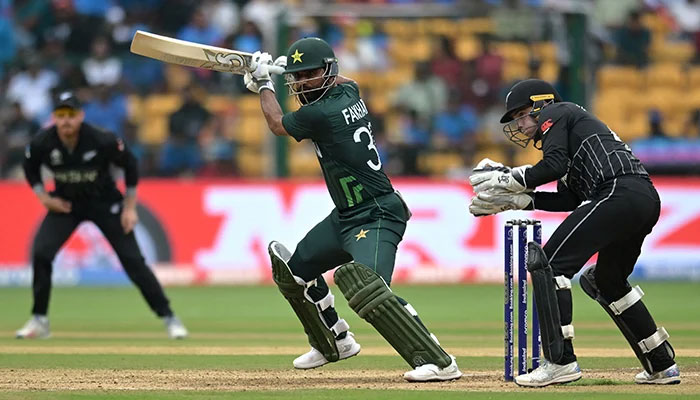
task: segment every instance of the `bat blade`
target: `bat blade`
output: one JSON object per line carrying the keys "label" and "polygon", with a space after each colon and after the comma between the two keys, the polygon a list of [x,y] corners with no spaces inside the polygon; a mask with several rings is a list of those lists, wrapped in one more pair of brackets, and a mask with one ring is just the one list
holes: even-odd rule
{"label": "bat blade", "polygon": [[174,64],[207,69],[237,74],[243,74],[249,70],[252,58],[252,54],[245,52],[233,50],[176,39],[139,30],[135,33],[130,49],[132,53]]}

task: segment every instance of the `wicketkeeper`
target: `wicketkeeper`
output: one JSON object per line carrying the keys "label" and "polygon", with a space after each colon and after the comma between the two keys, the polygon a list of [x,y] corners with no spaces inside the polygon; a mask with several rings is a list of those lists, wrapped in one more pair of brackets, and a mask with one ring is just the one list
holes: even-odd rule
{"label": "wicketkeeper", "polygon": [[[414,308],[390,289],[397,247],[403,236],[410,213],[384,172],[374,139],[366,105],[360,97],[357,83],[338,75],[338,62],[331,47],[320,38],[304,38],[292,44],[287,53],[273,62],[270,54],[257,52],[254,56],[255,70],[244,77],[247,89],[260,94],[261,108],[270,129],[276,136],[290,136],[299,141],[306,139],[313,141],[328,189],[335,206],[331,213],[307,233],[292,254],[280,243],[273,241],[269,246],[274,280],[300,320],[309,340],[312,349],[294,360],[295,368],[310,369],[359,354],[360,348],[344,319],[339,319],[334,307],[334,298],[321,274],[340,265],[333,278],[354,311],[373,326],[405,360],[413,368],[403,376],[410,381],[451,380],[462,376],[454,358],[447,353],[419,319]],[[276,98],[268,67],[273,65],[286,66],[285,75],[290,93],[302,104],[299,110],[284,115]]]}
{"label": "wicketkeeper", "polygon": [[[538,209],[548,211],[572,211],[542,248],[532,241],[528,245],[527,267],[531,274],[535,300],[540,321],[543,351],[546,361],[530,373],[514,378],[517,385],[537,387],[574,381],[580,378],[581,374],[573,348],[571,280],[594,254],[598,253],[597,264],[584,270],[579,281],[585,293],[600,303],[621,331],[645,370],[635,376],[636,384],[671,384],[680,382],[680,371],[674,360],[675,354],[668,340],[669,335],[663,327],[658,327],[642,301],[643,293],[639,286],[631,287],[627,280],[640,253],[643,241],[657,223],[660,212],[660,199],[645,169],[626,144],[600,120],[577,104],[562,101],[558,93],[549,83],[534,78],[514,84],[506,98],[506,112],[501,119],[507,138],[524,148],[530,143],[543,151],[543,159],[534,166],[527,165],[509,168],[487,159],[482,161],[469,179],[476,195],[471,202],[470,211],[477,216],[492,214],[511,209]],[[533,192],[539,185],[558,180],[558,192]]]}

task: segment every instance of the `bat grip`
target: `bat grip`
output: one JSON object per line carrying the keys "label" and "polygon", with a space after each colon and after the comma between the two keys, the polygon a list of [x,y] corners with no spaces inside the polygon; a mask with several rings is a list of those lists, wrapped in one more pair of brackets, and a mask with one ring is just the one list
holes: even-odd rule
{"label": "bat grip", "polygon": [[285,69],[284,67],[280,66],[271,65],[268,67],[268,71],[273,74],[280,75],[284,73]]}

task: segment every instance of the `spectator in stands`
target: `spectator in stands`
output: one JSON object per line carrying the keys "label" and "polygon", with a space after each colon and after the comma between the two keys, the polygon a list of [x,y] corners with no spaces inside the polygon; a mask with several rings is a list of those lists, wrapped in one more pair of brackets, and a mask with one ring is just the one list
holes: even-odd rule
{"label": "spectator in stands", "polygon": [[458,150],[461,154],[469,155],[468,160],[475,153],[475,136],[479,122],[475,111],[471,106],[461,103],[458,91],[453,91],[450,96],[446,110],[440,112],[435,116],[433,124],[433,139],[434,147],[444,149],[451,149]]}
{"label": "spectator in stands", "polygon": [[[202,5],[202,11],[210,25],[216,29],[224,36],[229,36],[239,29],[240,12],[236,2],[228,0],[205,0]],[[261,47],[257,47],[252,51],[255,51]]]}
{"label": "spectator in stands", "polygon": [[503,66],[505,62],[502,56],[496,51],[496,47],[491,37],[487,35],[481,36],[481,53],[476,58],[473,65],[466,64],[462,70],[462,76],[460,81],[469,87],[462,87],[462,100],[472,105],[478,110],[482,111],[496,104],[500,105],[501,93],[503,86]]}
{"label": "spectator in stands", "polygon": [[26,69],[18,73],[11,78],[9,82],[6,97],[13,102],[20,102],[23,114],[29,119],[38,123],[42,123],[49,118],[52,108],[52,104],[51,89],[57,85],[58,81],[58,77],[56,73],[42,67],[42,61],[37,54],[32,54],[26,58]]}
{"label": "spectator in stands", "polygon": [[204,13],[200,8],[194,12],[189,23],[180,30],[177,34],[178,39],[199,43],[213,45],[220,45],[224,37],[224,36],[216,27],[209,24]]}
{"label": "spectator in stands", "polygon": [[83,108],[85,115],[85,122],[93,124],[111,132],[122,138],[124,137],[124,124],[128,118],[127,107],[127,100],[124,95],[116,91],[110,90],[110,87],[106,85],[98,85],[93,88],[93,96],[92,100],[86,103]]}
{"label": "spectator in stands", "polygon": [[199,90],[193,85],[184,90],[182,106],[169,117],[170,136],[161,149],[159,171],[162,175],[171,176],[184,174],[189,175],[197,172],[201,167],[203,162],[198,142],[201,133],[212,126],[214,120],[211,113],[201,104]]}
{"label": "spectator in stands", "polygon": [[262,48],[262,34],[256,25],[251,21],[244,21],[241,28],[241,31],[234,36],[232,43],[233,49],[252,53]]}
{"label": "spectator in stands", "polygon": [[651,40],[651,34],[649,30],[642,25],[640,12],[635,10],[630,13],[626,21],[626,24],[615,33],[615,41],[617,49],[616,62],[626,65],[634,65],[640,67],[646,66],[648,62],[648,53]]}
{"label": "spectator in stands", "polygon": [[415,113],[421,124],[429,127],[432,120],[435,114],[444,110],[447,102],[448,92],[447,86],[441,78],[431,74],[429,64],[421,62],[415,64],[415,78],[399,87],[393,96],[393,105]]}
{"label": "spectator in stands", "polygon": [[40,127],[37,123],[26,118],[22,111],[20,103],[14,102],[6,109],[2,111],[7,114],[3,116],[4,133],[0,135],[0,176],[7,178],[19,173],[24,157],[26,147],[34,134],[38,131]]}
{"label": "spectator in stands", "polygon": [[103,85],[107,85],[111,86],[116,84],[121,80],[122,64],[120,60],[111,54],[109,39],[104,36],[99,36],[93,40],[91,48],[91,56],[82,63],[82,70],[90,86]]}
{"label": "spectator in stands", "polygon": [[398,149],[395,153],[396,159],[394,167],[399,174],[406,175],[419,175],[418,160],[420,154],[429,150],[431,139],[430,131],[426,122],[419,117],[416,110],[402,108],[398,110],[399,112],[399,128],[401,135],[400,142],[394,146]]}
{"label": "spectator in stands", "polygon": [[17,46],[15,37],[16,35],[13,26],[13,19],[10,13],[10,4],[6,4],[5,9],[0,8],[0,43],[3,43],[0,47],[0,78],[3,78],[5,66],[13,60],[17,52]]}
{"label": "spectator in stands", "polygon": [[459,76],[462,69],[462,64],[455,54],[454,47],[454,43],[449,37],[443,36],[439,36],[433,43],[432,49],[433,53],[430,60],[430,67],[432,74],[433,74],[443,79],[443,80],[449,87],[453,87],[458,84]]}

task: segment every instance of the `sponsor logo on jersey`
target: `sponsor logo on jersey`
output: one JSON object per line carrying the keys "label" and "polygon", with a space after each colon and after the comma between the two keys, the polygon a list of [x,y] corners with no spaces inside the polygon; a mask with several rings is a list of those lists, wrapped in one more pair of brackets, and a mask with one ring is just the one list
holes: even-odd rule
{"label": "sponsor logo on jersey", "polygon": [[57,149],[53,149],[50,154],[50,161],[51,165],[59,165],[63,163],[62,157],[62,153]]}
{"label": "sponsor logo on jersey", "polygon": [[84,153],[82,159],[83,157],[83,161],[88,161],[92,159],[97,155],[97,151],[95,150],[91,150]]}
{"label": "sponsor logo on jersey", "polygon": [[550,118],[541,124],[541,130],[543,134],[547,132],[551,127],[553,124],[552,119]]}

